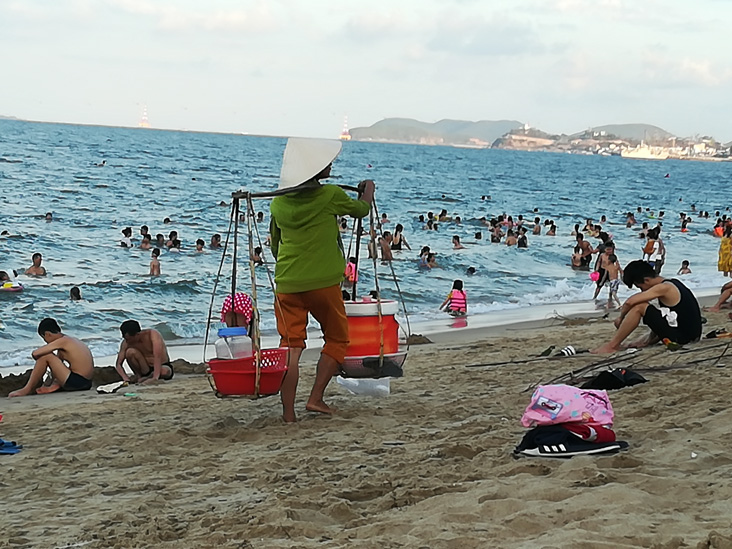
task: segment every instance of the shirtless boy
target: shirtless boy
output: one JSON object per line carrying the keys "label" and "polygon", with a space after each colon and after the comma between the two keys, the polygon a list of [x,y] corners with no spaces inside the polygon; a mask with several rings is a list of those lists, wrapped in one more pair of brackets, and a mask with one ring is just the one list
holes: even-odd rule
{"label": "shirtless boy", "polygon": [[149,276],[160,276],[161,272],[159,257],[160,255],[160,248],[154,248],[151,253],[151,258]]}
{"label": "shirtless boy", "polygon": [[614,243],[611,241],[605,244],[603,252],[599,254],[595,267],[599,275],[598,279],[596,283],[596,288],[593,296],[593,300],[597,298],[604,284],[609,281],[608,272],[609,257],[614,254],[615,250]]}
{"label": "shirtless boy", "polygon": [[41,266],[42,260],[42,254],[38,253],[34,253],[32,257],[32,261],[33,263],[25,272],[26,275],[37,276],[45,276],[47,273],[45,268]]}
{"label": "shirtless boy", "polygon": [[115,367],[123,381],[131,381],[123,367],[125,360],[137,377],[137,384],[160,379],[165,380],[171,380],[174,374],[165,343],[159,332],[153,329],[142,330],[138,322],[134,320],[127,320],[119,327],[123,338],[117,358]]}
{"label": "shirtless boy", "polygon": [[[627,347],[645,347],[666,338],[681,345],[698,340],[701,336],[702,328],[701,314],[698,303],[693,293],[682,283],[675,279],[666,279],[656,275],[652,266],[645,261],[637,260],[627,264],[623,274],[623,282],[629,287],[635,286],[642,291],[630,297],[621,307],[620,316],[614,321],[617,331],[611,341],[591,351],[596,354],[612,353],[622,349],[621,344],[638,326],[641,321],[652,330],[648,335],[624,346]],[[658,299],[660,308],[650,304],[653,299]]]}
{"label": "shirtless boy", "polygon": [[[32,356],[36,361],[28,381],[24,387],[9,394],[9,397],[27,396],[33,393],[42,394],[54,392],[61,389],[65,391],[76,391],[87,390],[92,387],[94,364],[93,357],[89,349],[83,342],[62,333],[58,323],[53,318],[44,318],[38,326],[38,333],[47,344],[33,351]],[[47,370],[51,370],[52,380],[50,385],[36,389]]]}
{"label": "shirtless boy", "polygon": [[605,265],[606,273],[606,277],[609,283],[609,292],[607,306],[608,311],[613,305],[613,301],[617,302],[618,308],[622,306],[618,298],[617,294],[620,284],[620,276],[622,276],[623,272],[617,257],[614,253],[609,254]]}

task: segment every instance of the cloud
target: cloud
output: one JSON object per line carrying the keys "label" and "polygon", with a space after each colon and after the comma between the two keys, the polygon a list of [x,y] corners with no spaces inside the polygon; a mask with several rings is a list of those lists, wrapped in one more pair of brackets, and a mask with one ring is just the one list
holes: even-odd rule
{"label": "cloud", "polygon": [[713,88],[722,86],[732,81],[732,69],[728,66],[721,67],[710,60],[702,57],[669,57],[651,53],[647,53],[643,56],[641,65],[644,78],[650,83],[661,88]]}
{"label": "cloud", "polygon": [[344,25],[342,31],[347,37],[358,41],[369,40],[382,40],[396,38],[400,38],[413,34],[415,30],[410,21],[404,14],[398,11],[391,10],[386,12],[380,12],[376,13],[372,11],[365,13],[360,13],[349,18]]}
{"label": "cloud", "polygon": [[433,36],[428,42],[428,46],[431,50],[466,55],[491,56],[513,56],[529,54],[545,54],[549,49],[540,39],[538,34],[532,27],[507,20],[500,20],[495,16],[492,20],[482,19],[467,19],[447,21],[439,28],[435,29]]}
{"label": "cloud", "polygon": [[279,26],[279,19],[270,7],[275,3],[258,2],[248,9],[208,9],[197,11],[174,5],[167,5],[162,2],[150,0],[108,0],[111,6],[125,13],[137,16],[146,16],[154,21],[155,25],[161,30],[172,31],[202,30],[210,32],[238,32],[242,31],[263,33],[275,31]]}

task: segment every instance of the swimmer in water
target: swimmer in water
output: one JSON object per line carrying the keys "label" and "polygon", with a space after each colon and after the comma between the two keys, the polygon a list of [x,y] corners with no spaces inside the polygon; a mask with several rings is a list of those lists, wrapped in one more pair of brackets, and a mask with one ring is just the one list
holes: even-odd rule
{"label": "swimmer in water", "polygon": [[53,216],[52,212],[47,212],[45,215],[45,220],[48,222],[53,221]]}
{"label": "swimmer in water", "polygon": [[142,241],[140,245],[140,249],[144,250],[148,250],[152,247],[151,240],[151,236],[149,233],[144,235]]}
{"label": "swimmer in water", "polygon": [[160,255],[160,248],[154,248],[151,253],[151,258],[149,276],[160,276],[161,272],[160,263],[158,258]]}
{"label": "swimmer in water", "polygon": [[461,245],[460,238],[457,234],[452,237],[453,249],[465,249],[465,246]]}
{"label": "swimmer in water", "polygon": [[123,237],[120,242],[120,245],[125,248],[132,248],[133,246],[131,239],[132,231],[131,227],[127,227],[121,231]]}
{"label": "swimmer in water", "polygon": [[436,257],[434,253],[428,253],[426,261],[426,268],[427,266],[430,270],[431,269],[439,267],[437,263],[436,262]]}
{"label": "swimmer in water", "polygon": [[210,245],[208,246],[212,249],[216,249],[221,248],[221,235],[219,234],[214,234],[211,238]]}
{"label": "swimmer in water", "polygon": [[155,246],[159,248],[161,248],[165,246],[166,242],[163,234],[158,233],[156,236]]}
{"label": "swimmer in water", "polygon": [[264,263],[262,256],[263,251],[261,247],[257,246],[259,247],[255,247],[252,256],[252,261],[253,261],[255,265],[263,265]]}
{"label": "swimmer in water", "polygon": [[205,240],[201,239],[197,239],[196,244],[196,253],[204,253]]}
{"label": "swimmer in water", "polygon": [[168,249],[174,246],[174,242],[178,237],[178,232],[176,231],[171,231],[169,234],[168,240],[166,241],[165,245]]}
{"label": "swimmer in water", "polygon": [[42,254],[38,253],[34,253],[32,257],[32,261],[33,263],[25,272],[26,275],[35,276],[46,276],[47,272],[45,268],[41,265],[42,263]]}
{"label": "swimmer in water", "polygon": [[78,301],[82,300],[81,292],[80,291],[79,287],[75,286],[70,289],[70,297],[71,301]]}

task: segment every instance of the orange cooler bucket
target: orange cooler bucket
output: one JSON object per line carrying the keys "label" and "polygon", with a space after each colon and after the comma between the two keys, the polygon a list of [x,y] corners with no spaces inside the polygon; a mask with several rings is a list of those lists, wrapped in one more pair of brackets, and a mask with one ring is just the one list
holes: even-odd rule
{"label": "orange cooler bucket", "polygon": [[396,353],[399,349],[398,335],[399,325],[394,316],[398,311],[398,305],[396,301],[381,301],[382,318],[380,326],[377,306],[376,302],[354,302],[346,301],[345,305],[349,328],[349,345],[346,352],[346,356],[379,356],[381,335],[383,329],[384,354]]}

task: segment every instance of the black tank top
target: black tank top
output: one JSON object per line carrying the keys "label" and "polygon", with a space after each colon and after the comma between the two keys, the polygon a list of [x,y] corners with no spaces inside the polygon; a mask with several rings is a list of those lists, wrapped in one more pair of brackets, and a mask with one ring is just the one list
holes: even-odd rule
{"label": "black tank top", "polygon": [[701,337],[702,330],[701,313],[697,299],[691,291],[683,283],[676,279],[667,279],[663,283],[671,283],[675,285],[679,291],[681,297],[679,303],[672,307],[665,304],[659,299],[660,305],[667,308],[676,313],[677,317],[678,330],[683,333],[688,342],[695,341]]}

